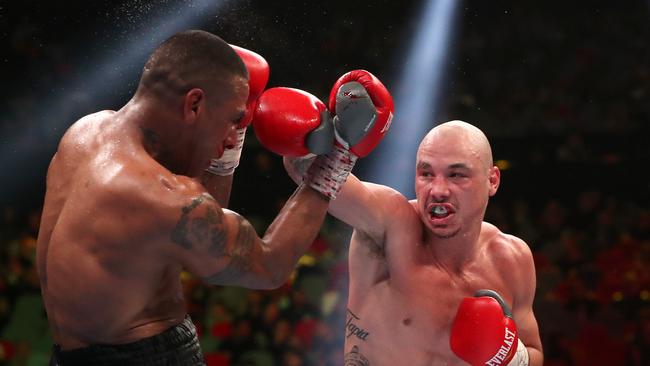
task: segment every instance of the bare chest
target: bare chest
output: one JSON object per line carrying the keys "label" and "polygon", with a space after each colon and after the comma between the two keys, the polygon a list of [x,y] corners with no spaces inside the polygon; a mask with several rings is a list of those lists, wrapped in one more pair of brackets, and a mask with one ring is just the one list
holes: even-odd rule
{"label": "bare chest", "polygon": [[348,314],[346,320],[346,353],[352,352],[356,345],[357,351],[370,360],[372,365],[395,364],[428,365],[447,365],[464,364],[450,351],[449,340],[451,326],[459,305],[464,297],[472,296],[478,289],[492,289],[498,291],[511,304],[512,296],[500,275],[485,266],[479,270],[469,271],[460,276],[454,276],[435,267],[423,266],[411,266],[407,268],[394,268],[388,279],[371,287],[364,293],[350,293]]}

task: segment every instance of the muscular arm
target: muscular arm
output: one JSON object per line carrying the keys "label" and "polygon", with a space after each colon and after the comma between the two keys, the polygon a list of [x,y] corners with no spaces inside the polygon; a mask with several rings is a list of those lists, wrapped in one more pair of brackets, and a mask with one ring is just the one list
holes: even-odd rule
{"label": "muscular arm", "polygon": [[[361,181],[354,175],[350,174],[337,197],[329,204],[329,213],[333,216],[351,226],[356,230],[370,237],[375,243],[382,243],[388,223],[391,202],[399,200],[406,202],[402,195],[388,187]],[[300,158],[289,158],[285,157],[283,161],[286,170],[295,183],[300,183],[312,160]]]}
{"label": "muscular arm", "polygon": [[169,237],[176,247],[175,254],[189,271],[203,278],[211,284],[228,285],[235,285],[258,289],[278,287],[287,279],[300,256],[304,253],[314,240],[326,215],[328,202],[321,194],[302,184],[287,202],[261,239],[250,223],[237,213],[224,209],[206,192],[195,191],[193,195],[186,199],[186,203],[177,209],[176,222]]}
{"label": "muscular arm", "polygon": [[220,206],[224,208],[228,207],[231,191],[233,179],[233,175],[221,176],[213,174],[207,172],[203,172],[201,179],[201,184],[205,187],[207,191],[217,202]]}
{"label": "muscular arm", "polygon": [[539,366],[543,365],[543,355],[538,326],[532,307],[535,294],[536,284],[536,278],[534,264],[531,252],[526,243],[519,239],[515,239],[515,243],[517,248],[515,258],[518,271],[519,281],[516,281],[517,285],[513,307],[513,316],[519,332],[519,337],[526,346],[529,354],[529,366]]}

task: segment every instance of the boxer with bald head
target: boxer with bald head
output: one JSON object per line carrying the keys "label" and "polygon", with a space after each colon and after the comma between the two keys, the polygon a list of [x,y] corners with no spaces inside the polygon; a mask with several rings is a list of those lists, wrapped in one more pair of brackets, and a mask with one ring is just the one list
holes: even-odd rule
{"label": "boxer with bald head", "polygon": [[[328,212],[354,228],[349,250],[349,287],[348,312],[345,327],[345,365],[523,365],[540,366],[543,361],[540,337],[532,306],[535,290],[535,272],[531,253],[526,243],[520,239],[502,232],[495,226],[483,221],[489,198],[496,193],[500,182],[500,171],[492,162],[492,152],[487,138],[478,128],[462,121],[451,121],[433,128],[424,138],[419,147],[415,164],[415,183],[416,199],[410,200],[389,187],[362,181],[350,175],[336,199],[331,202]],[[285,158],[285,167],[295,181],[300,182],[309,160]]]}
{"label": "boxer with bald head", "polygon": [[212,284],[241,286],[256,289],[277,288],[287,279],[299,258],[314,240],[326,214],[330,196],[318,190],[318,181],[338,172],[313,169],[314,177],[298,187],[261,239],[244,217],[224,208],[229,195],[233,173],[238,164],[246,126],[252,119],[252,111],[268,77],[268,66],[261,56],[239,47],[232,47],[217,36],[201,31],[185,31],[172,36],[157,48],[146,63],[137,91],[130,101],[118,111],[102,111],[84,117],[72,125],[64,135],[48,169],[47,188],[38,240],[37,261],[43,297],[55,344],[51,365],[204,365],[194,325],[187,315],[180,280],[181,271],[186,270]]}

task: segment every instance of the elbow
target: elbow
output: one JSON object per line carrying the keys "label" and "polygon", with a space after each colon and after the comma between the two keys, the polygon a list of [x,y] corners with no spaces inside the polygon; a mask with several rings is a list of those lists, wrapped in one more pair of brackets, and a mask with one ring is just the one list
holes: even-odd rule
{"label": "elbow", "polygon": [[264,264],[263,276],[264,278],[259,281],[264,287],[260,289],[269,290],[273,290],[278,288],[284,285],[287,281],[291,275],[293,271],[293,266],[289,266],[284,263],[274,263],[269,261]]}
{"label": "elbow", "polygon": [[284,285],[290,277],[297,260],[290,260],[288,257],[289,254],[285,252],[278,252],[273,245],[269,244],[269,242],[263,239],[264,245],[262,246],[263,254],[260,264],[257,270],[258,289],[263,290],[274,290]]}
{"label": "elbow", "polygon": [[277,289],[284,285],[290,277],[292,270],[288,271],[284,270],[273,269],[269,269],[266,274],[264,281],[260,281],[263,286],[260,290],[272,290]]}
{"label": "elbow", "polygon": [[255,290],[274,290],[280,288],[286,281],[286,279],[275,276],[263,276],[265,277],[258,280],[253,283],[246,286],[248,288]]}
{"label": "elbow", "polygon": [[291,276],[302,254],[300,251],[293,250],[281,249],[283,246],[278,243],[270,244],[270,240],[264,239],[262,259],[257,271],[258,282],[261,287],[259,289],[271,290],[276,289],[284,285]]}

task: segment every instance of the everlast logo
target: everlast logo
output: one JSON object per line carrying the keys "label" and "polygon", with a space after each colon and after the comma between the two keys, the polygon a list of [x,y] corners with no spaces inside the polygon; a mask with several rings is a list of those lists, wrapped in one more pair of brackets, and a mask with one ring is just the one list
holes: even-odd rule
{"label": "everlast logo", "polygon": [[505,360],[509,353],[515,340],[515,333],[511,331],[507,328],[505,328],[505,334],[504,338],[503,343],[497,353],[489,360],[484,364],[486,365],[495,366],[502,365],[504,360]]}

